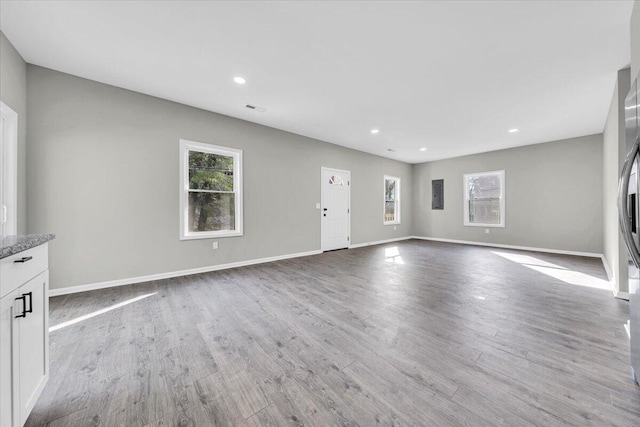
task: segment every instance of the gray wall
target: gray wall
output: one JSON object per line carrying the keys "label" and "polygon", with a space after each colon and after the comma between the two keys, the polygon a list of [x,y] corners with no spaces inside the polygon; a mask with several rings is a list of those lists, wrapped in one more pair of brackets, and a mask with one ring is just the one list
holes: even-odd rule
{"label": "gray wall", "polygon": [[[27,66],[29,130],[29,201],[28,228],[30,232],[53,232],[58,236],[51,246],[51,288],[59,288],[320,249],[320,211],[314,205],[320,201],[320,169],[324,166],[350,170],[352,174],[352,242],[356,244],[411,235],[412,166],[304,137],[34,66]],[[219,238],[219,250],[211,250],[211,239],[179,241],[179,138],[244,149],[244,237]],[[402,224],[396,227],[383,225],[383,178],[385,174],[402,177]]]}
{"label": "gray wall", "polygon": [[619,229],[617,202],[617,194],[618,182],[626,154],[626,146],[624,126],[624,101],[630,87],[630,70],[627,68],[618,72],[616,84],[603,134],[603,251],[606,261],[615,281],[615,287],[617,291],[628,292],[627,253],[625,245]]}
{"label": "gray wall", "polygon": [[[490,243],[504,244],[595,253],[602,253],[602,134],[577,138],[426,163],[414,166],[414,234],[421,236]],[[505,169],[506,181],[506,228],[490,228],[490,234],[485,234],[485,228],[463,226],[463,174]],[[431,210],[431,183],[432,179],[444,179],[444,210]]]}
{"label": "gray wall", "polygon": [[26,63],[2,32],[0,32],[0,99],[18,114],[18,144],[17,187],[17,225],[19,234],[25,233],[27,229],[26,194],[26,144],[27,112]]}
{"label": "gray wall", "polygon": [[631,38],[631,73],[632,79],[636,78],[640,70],[640,0],[635,0],[631,18],[630,28]]}

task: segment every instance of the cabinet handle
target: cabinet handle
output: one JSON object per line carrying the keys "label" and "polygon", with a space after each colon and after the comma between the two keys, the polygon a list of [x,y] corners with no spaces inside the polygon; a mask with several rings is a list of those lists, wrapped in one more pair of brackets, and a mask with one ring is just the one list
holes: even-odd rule
{"label": "cabinet handle", "polygon": [[[32,292],[27,292],[29,293],[23,294],[23,297],[25,297],[24,306],[25,304],[25,311],[24,309],[25,316],[26,318],[26,313],[32,313],[33,311]],[[27,310],[26,307],[26,297],[28,297],[29,304],[29,308]]]}
{"label": "cabinet handle", "polygon": [[22,300],[23,302],[22,310],[22,314],[14,316],[16,317],[14,318],[22,318],[26,317],[26,299],[25,295],[18,297],[14,300]]}
{"label": "cabinet handle", "polygon": [[14,261],[14,263],[24,263],[32,259],[34,257],[30,256],[28,256]]}

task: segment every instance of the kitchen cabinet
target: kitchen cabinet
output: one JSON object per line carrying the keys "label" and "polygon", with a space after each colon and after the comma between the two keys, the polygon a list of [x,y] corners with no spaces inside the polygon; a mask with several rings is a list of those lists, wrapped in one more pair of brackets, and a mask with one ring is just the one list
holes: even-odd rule
{"label": "kitchen cabinet", "polygon": [[0,259],[0,427],[22,427],[26,421],[37,400],[45,386],[49,377],[49,336],[48,332],[49,314],[48,297],[49,281],[48,258],[48,244],[44,243],[36,247],[25,250]]}

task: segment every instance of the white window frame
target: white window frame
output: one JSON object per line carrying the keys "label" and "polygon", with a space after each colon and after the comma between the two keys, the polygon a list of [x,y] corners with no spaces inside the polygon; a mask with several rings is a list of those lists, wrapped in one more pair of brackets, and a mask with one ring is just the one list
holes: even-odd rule
{"label": "white window frame", "polygon": [[[242,150],[182,139],[180,141],[180,240],[202,239],[243,236],[243,199],[242,176]],[[235,230],[224,230],[214,231],[192,232],[188,231],[188,201],[189,191],[188,158],[189,151],[196,151],[226,156],[233,157],[234,161],[233,182],[234,182],[235,222]]]}
{"label": "white window frame", "polygon": [[[383,225],[396,225],[401,224],[401,178],[399,177],[385,175],[383,181]],[[386,216],[386,180],[396,180],[396,196],[395,200],[396,204],[396,211],[395,220],[391,221],[386,221],[385,214]]]}
{"label": "white window frame", "polygon": [[0,177],[0,235],[17,235],[17,150],[18,128],[18,114],[2,101],[0,101],[0,115],[4,123],[0,131],[2,132],[0,144],[0,170],[3,174]]}
{"label": "white window frame", "polygon": [[[464,174],[463,179],[463,193],[464,219],[463,217],[464,226],[479,227],[485,227],[504,228],[505,226],[506,215],[505,206],[505,170],[498,170],[496,171],[480,172],[478,173]],[[469,178],[480,176],[485,176],[488,175],[498,175],[500,182],[500,224],[475,223],[469,222],[469,185],[468,187]]]}

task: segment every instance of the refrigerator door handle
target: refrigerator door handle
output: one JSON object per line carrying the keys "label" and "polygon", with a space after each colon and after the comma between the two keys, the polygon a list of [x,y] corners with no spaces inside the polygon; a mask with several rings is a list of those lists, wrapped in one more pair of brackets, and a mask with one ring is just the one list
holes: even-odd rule
{"label": "refrigerator door handle", "polygon": [[[632,235],[631,224],[628,217],[628,195],[629,182],[634,162],[640,150],[640,137],[637,137],[631,149],[626,158],[623,168],[618,190],[618,202],[619,218],[622,234],[634,265],[640,268],[640,252],[635,243]],[[635,214],[635,206],[634,208],[634,216]]]}

